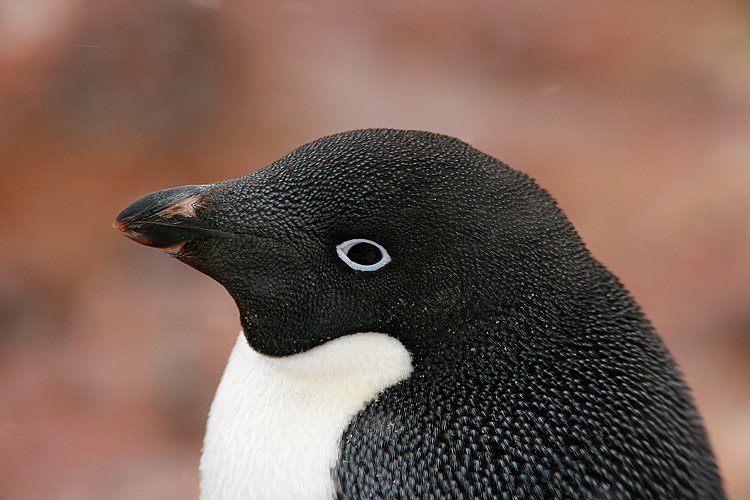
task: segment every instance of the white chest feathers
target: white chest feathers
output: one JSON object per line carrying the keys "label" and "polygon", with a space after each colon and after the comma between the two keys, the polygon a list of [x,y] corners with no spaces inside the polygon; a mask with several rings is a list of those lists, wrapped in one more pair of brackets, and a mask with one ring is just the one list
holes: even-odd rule
{"label": "white chest feathers", "polygon": [[331,472],[338,458],[339,440],[352,417],[383,390],[408,377],[412,370],[411,356],[398,340],[380,333],[360,333],[335,339],[301,354],[278,358],[269,357],[252,350],[241,333],[231,354],[210,410],[200,467],[200,500],[296,499],[331,499],[334,487]]}

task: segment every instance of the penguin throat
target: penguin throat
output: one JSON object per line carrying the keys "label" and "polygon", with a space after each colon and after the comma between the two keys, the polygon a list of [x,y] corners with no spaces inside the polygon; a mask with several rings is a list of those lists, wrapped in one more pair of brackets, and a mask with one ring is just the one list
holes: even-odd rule
{"label": "penguin throat", "polygon": [[331,473],[339,454],[339,440],[354,415],[387,388],[407,378],[413,370],[410,354],[398,340],[385,334],[367,332],[337,338],[303,353],[282,357],[270,357],[254,351],[240,332],[210,410],[201,462],[201,500],[306,498],[329,499],[335,494]]}

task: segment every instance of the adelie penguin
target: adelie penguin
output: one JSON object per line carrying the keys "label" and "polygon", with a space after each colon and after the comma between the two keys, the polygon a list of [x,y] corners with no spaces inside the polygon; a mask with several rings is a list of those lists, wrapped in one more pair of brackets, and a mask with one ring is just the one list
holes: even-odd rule
{"label": "adelie penguin", "polygon": [[672,358],[637,305],[614,276],[592,257],[553,199],[530,178],[458,140],[433,133],[379,129],[341,133],[309,143],[255,173],[233,180],[161,190],[135,201],[116,218],[115,226],[134,241],[161,249],[221,283],[236,301],[243,325],[210,410],[200,467],[202,500],[279,499],[724,499],[720,477],[699,415]]}

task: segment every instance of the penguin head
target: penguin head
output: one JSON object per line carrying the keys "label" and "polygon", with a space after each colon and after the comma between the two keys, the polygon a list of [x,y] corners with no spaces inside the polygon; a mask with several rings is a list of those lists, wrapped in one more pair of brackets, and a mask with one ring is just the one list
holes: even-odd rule
{"label": "penguin head", "polygon": [[160,248],[223,284],[237,303],[245,336],[255,350],[275,357],[303,352],[338,337],[361,332],[381,332],[399,339],[417,360],[467,334],[451,325],[520,318],[526,310],[555,311],[561,296],[576,293],[593,261],[573,229],[550,196],[526,176],[456,139],[426,132],[374,129],[342,133],[310,142],[260,170],[240,178],[204,185],[183,186],[151,193],[130,204],[117,218],[114,226],[139,243]]}

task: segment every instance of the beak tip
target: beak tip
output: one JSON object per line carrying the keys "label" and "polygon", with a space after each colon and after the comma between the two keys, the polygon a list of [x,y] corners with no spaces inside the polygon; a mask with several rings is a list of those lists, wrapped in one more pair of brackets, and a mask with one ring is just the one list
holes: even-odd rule
{"label": "beak tip", "polygon": [[152,239],[131,227],[131,223],[127,221],[123,220],[118,217],[113,223],[113,228],[120,232],[125,236],[130,239],[138,243],[148,246],[152,246]]}
{"label": "beak tip", "polygon": [[127,226],[127,223],[118,217],[118,218],[113,221],[112,226],[115,230],[117,230],[121,232],[124,232]]}

